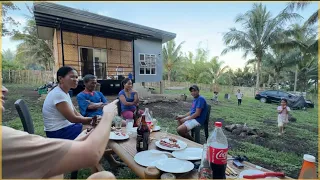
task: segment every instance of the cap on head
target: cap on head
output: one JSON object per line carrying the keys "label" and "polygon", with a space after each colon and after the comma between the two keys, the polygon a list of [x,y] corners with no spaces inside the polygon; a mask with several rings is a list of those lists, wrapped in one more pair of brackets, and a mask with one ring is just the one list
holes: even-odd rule
{"label": "cap on head", "polygon": [[192,85],[189,89],[190,93],[192,90],[199,91],[199,87],[196,85]]}

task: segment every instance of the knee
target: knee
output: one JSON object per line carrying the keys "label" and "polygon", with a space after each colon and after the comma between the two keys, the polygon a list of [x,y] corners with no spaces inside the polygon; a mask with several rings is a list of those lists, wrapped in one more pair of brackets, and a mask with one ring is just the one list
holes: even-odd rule
{"label": "knee", "polygon": [[105,171],[100,171],[102,172],[98,172],[93,174],[87,178],[87,180],[94,179],[116,179],[116,178],[111,172]]}
{"label": "knee", "polygon": [[126,111],[122,113],[122,116],[126,119],[133,119],[133,112],[130,111]]}

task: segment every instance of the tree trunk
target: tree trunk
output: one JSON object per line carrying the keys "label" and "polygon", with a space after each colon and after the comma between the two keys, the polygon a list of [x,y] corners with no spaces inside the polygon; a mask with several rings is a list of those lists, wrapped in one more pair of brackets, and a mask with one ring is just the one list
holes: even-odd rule
{"label": "tree trunk", "polygon": [[168,80],[168,82],[170,87],[171,77],[171,70],[168,70],[168,75],[167,73],[168,77],[167,76]]}
{"label": "tree trunk", "polygon": [[258,91],[260,86],[259,77],[260,79],[260,69],[261,61],[261,57],[258,57],[257,65],[257,69],[256,72],[257,70],[256,84],[256,91]]}
{"label": "tree trunk", "polygon": [[298,68],[298,63],[296,66],[295,76],[294,87],[294,92],[296,92],[297,88],[297,82],[298,70],[299,66]]}
{"label": "tree trunk", "polygon": [[268,78],[268,87],[270,87],[271,81],[271,75],[269,73]]}
{"label": "tree trunk", "polygon": [[275,82],[276,80],[276,89],[279,90],[279,73],[276,73]]}

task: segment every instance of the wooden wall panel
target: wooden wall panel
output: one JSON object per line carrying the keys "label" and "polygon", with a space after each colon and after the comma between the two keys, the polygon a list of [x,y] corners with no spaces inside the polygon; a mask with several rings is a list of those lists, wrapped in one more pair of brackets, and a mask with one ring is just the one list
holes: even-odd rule
{"label": "wooden wall panel", "polygon": [[120,56],[121,60],[121,64],[132,64],[133,63],[132,60],[132,52],[121,51]]}
{"label": "wooden wall panel", "polygon": [[127,51],[132,52],[132,42],[130,41],[121,41],[120,44],[120,50],[123,51]]}
{"label": "wooden wall panel", "polygon": [[78,34],[78,45],[81,46],[93,47],[93,37],[88,35]]}
{"label": "wooden wall panel", "polygon": [[64,44],[64,59],[67,60],[77,61],[77,62],[79,61],[78,54],[78,50],[77,46],[73,45],[70,45]]}
{"label": "wooden wall panel", "polygon": [[107,39],[105,38],[93,36],[93,47],[98,48],[102,48],[106,49],[107,47]]}
{"label": "wooden wall panel", "polygon": [[107,38],[107,49],[110,50],[110,49],[115,50],[120,50],[120,40],[112,39]]}
{"label": "wooden wall panel", "polygon": [[77,33],[67,32],[63,31],[63,43],[66,44],[73,45],[77,45],[78,40],[77,35],[78,37]]}
{"label": "wooden wall panel", "polygon": [[110,63],[120,63],[120,51],[114,50],[108,50],[107,53],[108,53],[107,56],[107,62]]}

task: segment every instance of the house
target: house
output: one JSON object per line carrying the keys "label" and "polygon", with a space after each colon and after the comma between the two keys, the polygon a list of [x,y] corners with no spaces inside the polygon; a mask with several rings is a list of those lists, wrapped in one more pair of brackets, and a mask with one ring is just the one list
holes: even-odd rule
{"label": "house", "polygon": [[[162,44],[175,38],[176,34],[108,17],[48,2],[34,2],[34,14],[39,38],[53,41],[53,45],[55,65],[54,67],[55,71],[59,68],[65,65],[71,66],[78,71],[80,78],[89,73],[96,75],[101,86],[100,90],[104,95],[118,93],[120,90],[120,83],[123,78],[128,76],[131,71],[134,83],[151,82],[161,82],[163,71],[162,48]],[[73,90],[75,95],[84,89],[83,83],[80,79],[78,88]]]}

